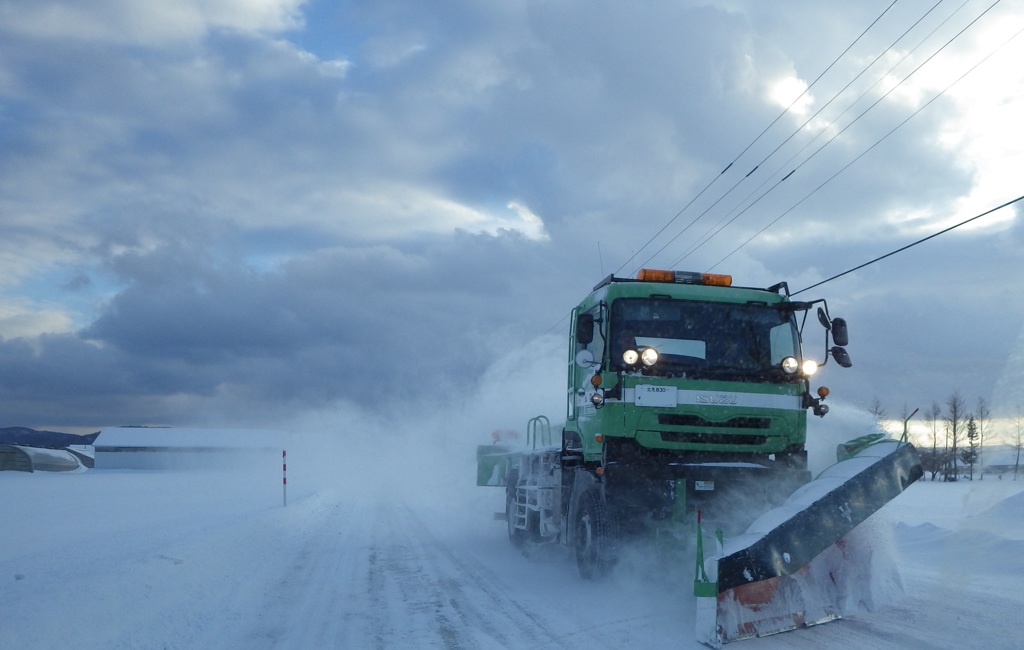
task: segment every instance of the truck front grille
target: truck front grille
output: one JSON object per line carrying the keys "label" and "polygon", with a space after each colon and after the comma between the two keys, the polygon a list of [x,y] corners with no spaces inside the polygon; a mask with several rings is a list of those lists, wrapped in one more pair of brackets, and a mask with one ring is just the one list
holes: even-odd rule
{"label": "truck front grille", "polygon": [[731,428],[754,429],[769,429],[771,425],[771,418],[765,417],[737,417],[722,421],[710,421],[698,415],[666,413],[662,413],[657,416],[660,425],[689,426],[707,428]]}
{"label": "truck front grille", "polygon": [[733,434],[698,432],[685,433],[679,432],[667,432],[663,431],[659,433],[663,441],[667,442],[722,445],[753,445],[757,446],[765,444],[768,438],[763,435],[739,434]]}

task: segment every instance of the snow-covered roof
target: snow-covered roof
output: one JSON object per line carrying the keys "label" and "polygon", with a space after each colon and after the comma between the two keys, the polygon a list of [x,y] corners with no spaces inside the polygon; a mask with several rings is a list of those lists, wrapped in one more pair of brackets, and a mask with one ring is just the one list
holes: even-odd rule
{"label": "snow-covered roof", "polygon": [[283,448],[287,435],[282,431],[259,429],[210,429],[188,428],[136,427],[116,427],[102,429],[94,444],[97,448],[122,447],[204,448],[248,449],[257,448]]}
{"label": "snow-covered roof", "polygon": [[[998,445],[988,446],[987,444],[982,453],[982,464],[989,467],[994,466],[1014,466],[1017,462],[1018,452],[1014,447],[1007,445]],[[1024,462],[1024,452],[1019,455]]]}

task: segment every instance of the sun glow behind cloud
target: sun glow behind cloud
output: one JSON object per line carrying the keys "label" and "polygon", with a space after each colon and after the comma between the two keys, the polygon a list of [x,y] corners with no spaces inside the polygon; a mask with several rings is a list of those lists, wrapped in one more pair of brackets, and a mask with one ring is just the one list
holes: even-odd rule
{"label": "sun glow behind cloud", "polygon": [[773,83],[768,88],[768,97],[771,102],[781,108],[788,108],[790,112],[801,117],[806,117],[814,103],[814,98],[812,94],[807,92],[808,84],[803,80],[796,77],[790,76]]}

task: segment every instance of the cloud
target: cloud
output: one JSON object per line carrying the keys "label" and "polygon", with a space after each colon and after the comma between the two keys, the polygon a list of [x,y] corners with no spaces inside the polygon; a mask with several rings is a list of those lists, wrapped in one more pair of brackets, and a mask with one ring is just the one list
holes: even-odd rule
{"label": "cloud", "polygon": [[401,239],[434,233],[452,233],[458,231],[495,234],[503,230],[518,231],[530,238],[545,239],[544,222],[523,204],[512,200],[506,207],[508,211],[471,206],[435,193],[428,188],[396,184],[355,189],[343,186],[336,188],[324,188],[304,202],[302,213],[309,215],[331,215],[323,221],[322,230],[335,232],[339,238],[374,241]]}
{"label": "cloud", "polygon": [[[7,391],[12,415],[24,414],[15,403],[30,410],[37,390],[49,385],[50,398],[84,419],[80,404],[92,395],[117,412],[136,413],[140,399],[150,410],[148,422],[188,421],[216,410],[210,403],[246,419],[244,403],[263,405],[253,412],[267,418],[288,407],[318,407],[340,398],[378,406],[399,395],[419,400],[439,391],[466,389],[497,358],[524,344],[548,320],[535,321],[533,330],[522,329],[524,315],[558,313],[557,304],[534,292],[547,270],[545,245],[509,231],[497,236],[464,234],[403,250],[392,247],[329,249],[267,271],[217,261],[202,253],[176,247],[124,254],[117,262],[126,288],[117,293],[94,322],[77,334],[40,336],[34,347],[12,340],[0,361],[0,385],[19,388]],[[90,418],[102,418],[90,408]],[[519,268],[526,261],[532,272]],[[183,402],[193,406],[181,412]]]}
{"label": "cloud", "polygon": [[79,3],[48,0],[44,2],[6,2],[2,10],[5,30],[35,39],[113,43],[121,44],[168,45],[197,39],[216,29],[224,29],[246,33],[273,33],[300,27],[302,23],[300,9],[305,0],[183,0],[171,3],[124,0],[101,0],[84,6]]}
{"label": "cloud", "polygon": [[[1019,162],[1011,137],[1021,86],[1016,42],[882,141],[884,136],[986,53],[992,26],[1019,24],[1019,11],[999,8],[944,59],[850,125],[884,90],[871,86],[886,69],[880,66],[841,94],[844,85],[924,10],[899,6],[811,89],[810,113],[837,99],[803,129],[808,114],[788,113],[759,138],[783,108],[768,93],[782,79],[808,84],[876,16],[878,8],[805,2],[785,10],[755,2],[690,3],[656,2],[628,8],[611,3],[452,3],[440,6],[389,0],[369,3],[233,2],[132,3],[109,0],[97,3],[6,3],[0,13],[0,325],[0,386],[23,423],[56,411],[69,421],[169,421],[269,417],[328,404],[340,396],[379,406],[398,396],[465,390],[513,347],[558,328],[571,307],[593,284],[629,259],[701,271],[718,262],[742,284],[805,286],[896,248],[1005,196]],[[847,372],[836,386],[852,394],[908,391],[904,367],[928,379],[914,395],[944,391],[970,357],[985,359],[969,376],[982,391],[1020,314],[1007,287],[985,282],[988,277],[1014,278],[1022,269],[1016,213],[1007,212],[979,227],[820,289],[863,336],[851,350],[857,365],[886,372]],[[991,322],[983,345],[964,342],[956,327]]]}
{"label": "cloud", "polygon": [[25,305],[18,305],[11,301],[5,303],[0,309],[0,339],[7,340],[19,338],[24,339],[31,339],[45,333],[68,333],[74,331],[74,324],[62,309],[29,304]]}

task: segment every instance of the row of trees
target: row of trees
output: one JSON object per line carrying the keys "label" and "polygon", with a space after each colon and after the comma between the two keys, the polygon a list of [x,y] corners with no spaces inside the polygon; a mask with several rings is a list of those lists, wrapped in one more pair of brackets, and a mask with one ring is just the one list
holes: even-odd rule
{"label": "row of trees", "polygon": [[[978,398],[974,412],[968,412],[965,400],[957,390],[946,398],[943,405],[934,402],[923,415],[923,421],[930,434],[930,439],[919,445],[919,452],[924,470],[931,480],[955,481],[960,478],[975,479],[975,465],[980,463],[986,439],[991,437],[991,413],[985,398]],[[1016,451],[1013,474],[1016,480],[1020,462],[1021,452],[1024,447],[1020,416],[1018,416],[1012,445]],[[877,396],[873,401],[869,410],[883,429],[887,419],[885,410]],[[906,422],[912,414],[905,412],[900,417],[901,422]],[[978,479],[984,478],[983,468],[979,465]]]}

